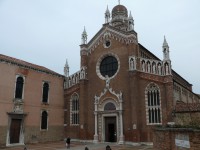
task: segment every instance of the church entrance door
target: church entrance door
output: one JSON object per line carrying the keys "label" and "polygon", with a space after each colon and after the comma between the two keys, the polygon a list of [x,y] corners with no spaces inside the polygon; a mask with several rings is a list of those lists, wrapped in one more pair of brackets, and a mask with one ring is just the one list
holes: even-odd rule
{"label": "church entrance door", "polygon": [[21,125],[22,119],[12,119],[10,129],[10,144],[19,143],[20,141],[20,135]]}
{"label": "church entrance door", "polygon": [[116,142],[116,132],[117,134],[116,129],[116,117],[105,117],[105,141],[108,142]]}

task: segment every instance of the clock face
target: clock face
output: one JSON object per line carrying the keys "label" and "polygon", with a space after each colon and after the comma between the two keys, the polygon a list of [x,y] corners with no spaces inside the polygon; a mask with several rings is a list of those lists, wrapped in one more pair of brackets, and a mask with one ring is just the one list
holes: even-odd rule
{"label": "clock face", "polygon": [[118,69],[118,63],[117,59],[113,56],[108,56],[106,57],[101,61],[100,66],[100,72],[103,77],[105,77],[107,74],[109,78],[110,77],[111,77],[115,75]]}

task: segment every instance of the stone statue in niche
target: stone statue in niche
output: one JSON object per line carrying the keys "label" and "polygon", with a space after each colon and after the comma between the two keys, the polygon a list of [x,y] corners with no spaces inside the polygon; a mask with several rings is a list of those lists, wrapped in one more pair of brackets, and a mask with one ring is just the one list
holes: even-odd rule
{"label": "stone statue in niche", "polygon": [[80,79],[85,79],[85,70],[84,66],[81,70],[80,77]]}
{"label": "stone statue in niche", "polygon": [[72,81],[73,83],[71,84],[75,85],[75,77],[72,77]]}
{"label": "stone statue in niche", "polygon": [[153,72],[155,75],[156,71],[155,64],[153,64]]}
{"label": "stone statue in niche", "polygon": [[99,97],[95,95],[95,98],[94,96],[95,103],[98,103],[99,99]]}
{"label": "stone statue in niche", "polygon": [[145,62],[142,62],[142,71],[145,72]]}
{"label": "stone statue in niche", "polygon": [[134,70],[134,62],[133,58],[131,58],[129,63],[130,69],[130,70]]}
{"label": "stone statue in niche", "polygon": [[148,69],[148,73],[152,72],[151,71],[150,63],[147,64]]}
{"label": "stone statue in niche", "polygon": [[169,68],[168,64],[165,65],[166,75],[169,75]]}
{"label": "stone statue in niche", "polygon": [[14,106],[13,112],[19,113],[23,112],[22,105],[23,104],[15,103]]}
{"label": "stone statue in niche", "polygon": [[158,64],[158,74],[161,75],[161,66],[162,65]]}
{"label": "stone statue in niche", "polygon": [[119,100],[122,100],[122,92],[120,90],[119,96]]}

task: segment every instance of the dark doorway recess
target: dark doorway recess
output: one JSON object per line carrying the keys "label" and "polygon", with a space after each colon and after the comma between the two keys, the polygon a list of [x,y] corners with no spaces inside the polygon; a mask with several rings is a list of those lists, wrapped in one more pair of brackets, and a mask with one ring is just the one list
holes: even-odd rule
{"label": "dark doorway recess", "polygon": [[105,117],[105,141],[108,142],[116,142],[117,137],[116,126],[116,117]]}

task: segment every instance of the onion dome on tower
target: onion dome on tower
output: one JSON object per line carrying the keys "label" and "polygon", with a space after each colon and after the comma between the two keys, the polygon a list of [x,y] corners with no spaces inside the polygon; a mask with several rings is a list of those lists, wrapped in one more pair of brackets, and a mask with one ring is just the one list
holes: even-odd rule
{"label": "onion dome on tower", "polygon": [[112,9],[112,21],[111,19],[112,26],[124,31],[128,31],[128,12],[126,7],[120,4],[116,6]]}

